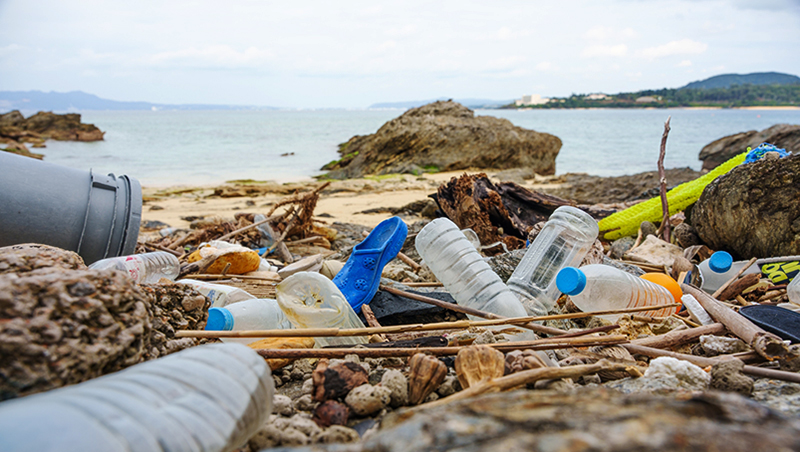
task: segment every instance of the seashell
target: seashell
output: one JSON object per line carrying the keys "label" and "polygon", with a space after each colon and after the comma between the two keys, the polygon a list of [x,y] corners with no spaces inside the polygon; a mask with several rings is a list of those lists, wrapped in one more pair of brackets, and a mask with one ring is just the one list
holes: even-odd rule
{"label": "seashell", "polygon": [[473,345],[460,350],[455,360],[455,368],[457,377],[463,389],[465,389],[486,380],[503,376],[504,372],[505,360],[503,354],[491,347],[484,345]]}
{"label": "seashell", "polygon": [[[589,349],[589,352],[598,356],[596,357],[608,358],[613,362],[635,363],[634,358],[626,348],[619,346],[597,346]],[[597,372],[603,381],[622,379],[631,376],[628,371],[614,371],[605,370]]]}
{"label": "seashell", "polygon": [[505,366],[507,373],[511,373],[538,368],[548,367],[534,350],[516,350],[506,354],[505,361]]}
{"label": "seashell", "polygon": [[447,373],[447,368],[438,358],[420,353],[419,353],[412,356],[409,360],[409,401],[411,405],[417,405],[422,401],[443,382]]}

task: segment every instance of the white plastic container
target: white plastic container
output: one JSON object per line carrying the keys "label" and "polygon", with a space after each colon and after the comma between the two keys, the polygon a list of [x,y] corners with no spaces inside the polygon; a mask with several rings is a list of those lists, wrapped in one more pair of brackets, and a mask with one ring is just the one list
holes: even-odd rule
{"label": "white plastic container", "polygon": [[263,358],[249,348],[236,344],[210,344],[193,348],[79,384],[0,403],[0,448],[5,452],[37,451],[42,452],[83,452],[87,451],[128,452],[172,451],[176,452],[227,451],[240,447],[263,426],[272,410],[274,384],[269,367]]}
{"label": "white plastic container", "polygon": [[[328,278],[316,272],[299,272],[290,276],[277,285],[276,290],[277,302],[288,320],[295,329],[316,328],[338,328],[343,329],[364,328],[364,324],[360,320],[337,286]],[[366,343],[368,338],[363,336],[341,337],[315,337],[316,347],[350,345]]]}
{"label": "white plastic container", "polygon": [[164,278],[174,281],[180,271],[180,264],[177,258],[173,254],[161,251],[155,252],[110,258],[97,261],[87,268],[98,270],[113,269],[126,272],[137,284],[149,284],[156,283],[159,279]]}
{"label": "white plastic container", "polygon": [[556,209],[528,249],[507,283],[510,290],[519,298],[529,315],[539,316],[546,315],[555,305],[558,298],[561,294],[555,283],[556,276],[561,269],[568,266],[578,266],[584,258],[597,238],[599,229],[596,221],[582,210],[568,206],[563,206]]}
{"label": "white plastic container", "polygon": [[[448,219],[440,218],[432,221],[421,230],[416,237],[415,246],[419,254],[434,274],[459,305],[469,307],[507,317],[524,317],[528,315],[520,302],[484,260],[476,249],[454,223]],[[515,336],[524,336],[525,340],[534,336],[527,332]],[[469,317],[475,320],[483,320],[473,317]]]}
{"label": "white plastic container", "polygon": [[222,307],[238,302],[257,298],[243,290],[236,287],[189,279],[177,280],[178,283],[190,285],[196,290],[211,300],[211,308]]}
{"label": "white plastic container", "polygon": [[[736,275],[741,268],[747,265],[747,261],[733,261],[732,256],[724,251],[717,251],[710,258],[696,265],[700,273],[702,289],[709,293],[713,293],[726,282]],[[761,273],[775,284],[786,284],[795,279],[800,272],[800,256],[784,256],[780,257],[759,259],[742,274]]]}
{"label": "white plastic container", "polygon": [[800,277],[795,277],[792,281],[787,287],[787,294],[790,302],[795,304],[800,305]]}
{"label": "white plastic container", "polygon": [[[568,267],[561,270],[556,278],[556,283],[560,291],[570,296],[573,303],[580,309],[585,312],[671,304],[675,303],[675,298],[668,290],[663,287],[610,266],[599,264],[592,264],[580,268]],[[665,317],[677,312],[675,307],[651,311],[644,311],[637,314],[654,317]],[[621,315],[609,315],[600,317],[613,321]]]}
{"label": "white plastic container", "polygon": [[[228,305],[224,307],[214,307],[210,308],[205,330],[214,331],[234,331],[257,330],[291,329],[292,325],[282,311],[276,300],[270,299],[257,299],[253,298]],[[224,342],[237,342],[243,344],[249,344],[262,338],[219,338]]]}

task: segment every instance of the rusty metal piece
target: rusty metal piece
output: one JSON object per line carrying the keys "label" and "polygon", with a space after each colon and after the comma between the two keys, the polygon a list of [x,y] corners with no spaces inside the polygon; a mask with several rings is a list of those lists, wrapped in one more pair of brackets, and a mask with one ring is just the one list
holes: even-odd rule
{"label": "rusty metal piece", "polygon": [[411,405],[416,405],[420,403],[443,382],[447,372],[447,367],[440,360],[433,356],[418,353],[412,356],[409,360],[410,373],[409,374],[409,401]]}
{"label": "rusty metal piece", "polygon": [[484,345],[474,345],[462,349],[457,355],[455,362],[455,368],[457,377],[463,389],[465,389],[484,381],[503,376],[505,365],[504,355],[500,352],[491,347]]}

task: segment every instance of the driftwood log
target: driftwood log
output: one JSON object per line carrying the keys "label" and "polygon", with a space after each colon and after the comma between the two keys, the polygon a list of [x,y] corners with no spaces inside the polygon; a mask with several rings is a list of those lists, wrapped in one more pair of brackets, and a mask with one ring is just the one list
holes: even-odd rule
{"label": "driftwood log", "polygon": [[[485,173],[465,174],[440,186],[437,194],[433,196],[442,211],[460,228],[472,228],[485,246],[499,242],[504,243],[509,250],[522,248],[525,244],[528,232],[537,223],[547,220],[554,210],[561,206],[575,204],[570,201],[554,196],[529,190],[513,182],[505,182],[493,184]],[[498,247],[492,250],[497,253],[504,252]]]}

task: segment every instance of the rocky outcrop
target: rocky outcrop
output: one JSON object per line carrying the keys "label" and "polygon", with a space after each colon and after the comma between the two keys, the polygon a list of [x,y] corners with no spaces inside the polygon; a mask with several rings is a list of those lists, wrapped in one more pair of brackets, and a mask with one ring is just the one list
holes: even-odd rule
{"label": "rocky outcrop", "polygon": [[473,111],[453,101],[438,101],[409,111],[385,124],[374,134],[354,137],[339,147],[342,158],[323,167],[331,178],[347,178],[373,174],[406,173],[420,173],[428,169],[447,171],[475,168],[497,169],[528,168],[539,174],[548,175],[555,173],[555,159],[562,145],[559,137],[514,126],[509,120],[487,116],[475,116]]}
{"label": "rocky outcrop", "polygon": [[5,143],[5,150],[30,157],[41,159],[43,155],[30,152],[25,143],[31,143],[35,147],[44,147],[44,140],[51,139],[65,141],[98,141],[103,140],[104,133],[94,125],[82,123],[80,114],[55,114],[51,112],[40,112],[26,119],[18,110],[0,115],[0,143]]}
{"label": "rocky outcrop", "polygon": [[731,158],[746,151],[747,147],[755,148],[761,143],[766,142],[795,153],[800,152],[800,125],[779,124],[760,131],[752,130],[723,137],[703,147],[698,158],[703,161],[702,170],[710,170]]}
{"label": "rocky outcrop", "polygon": [[740,258],[783,256],[800,254],[800,153],[781,159],[760,161],[739,166],[709,184],[691,211],[691,222],[701,240],[713,249],[730,251]]}

